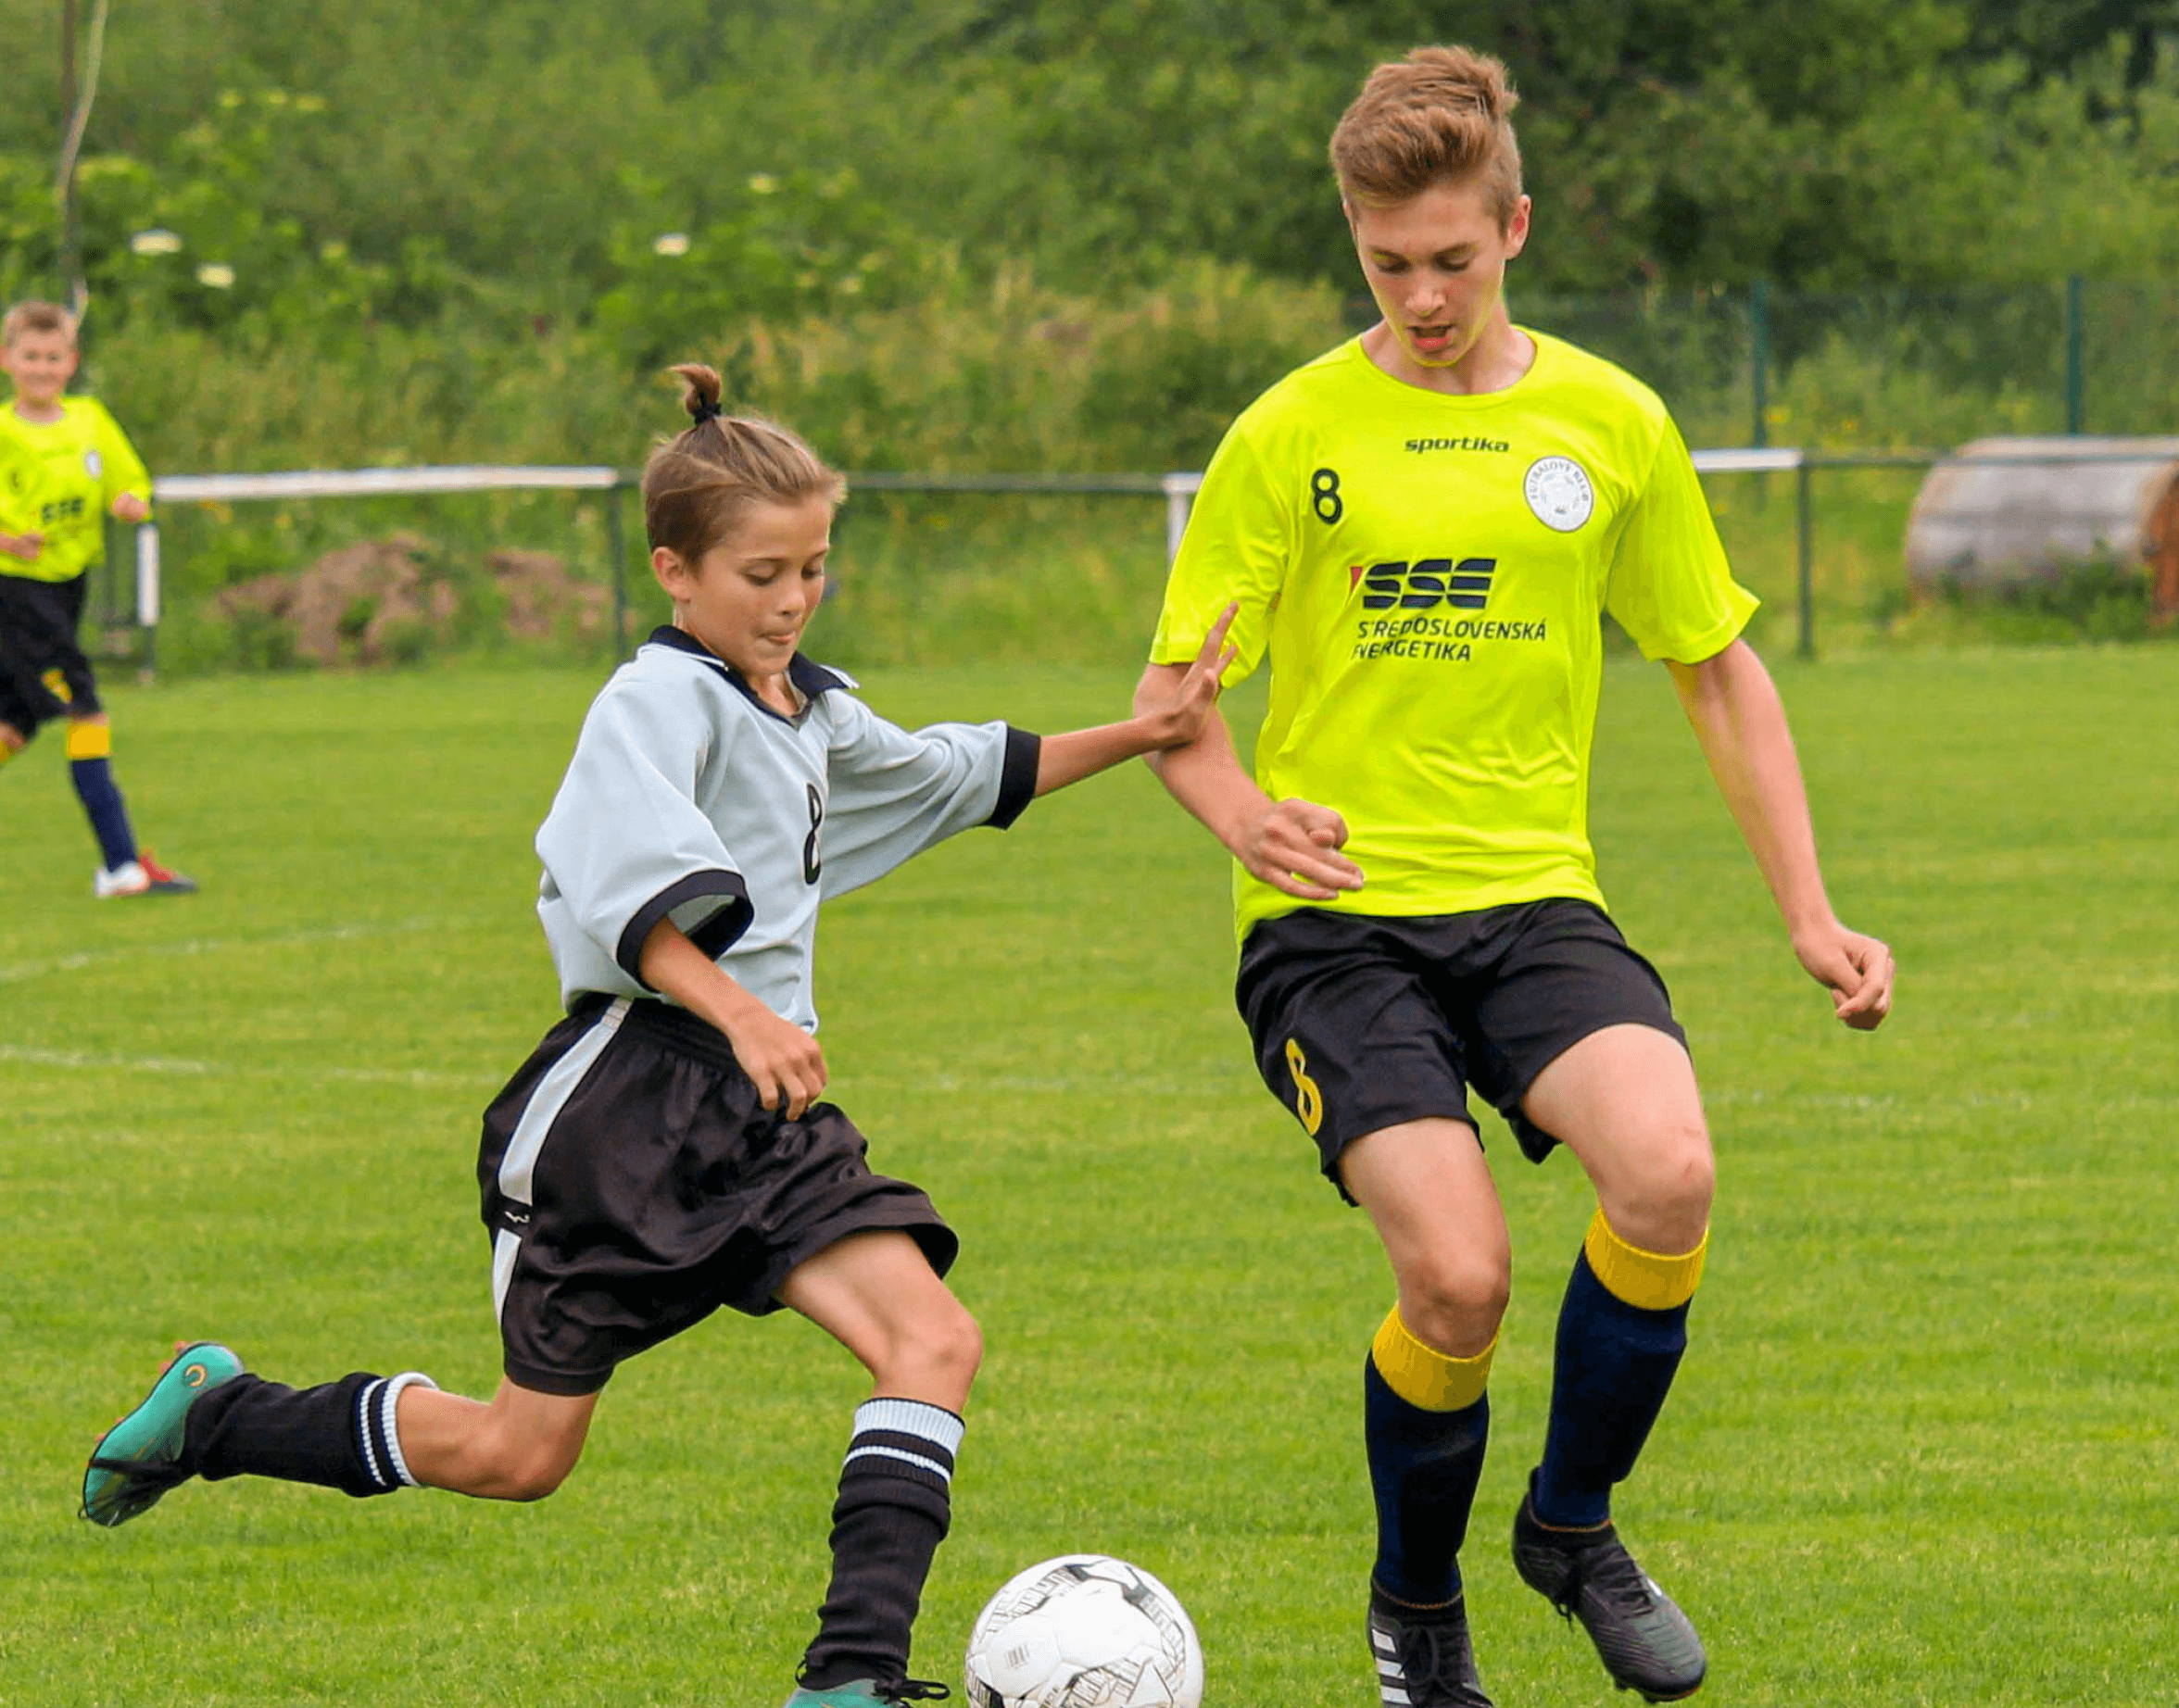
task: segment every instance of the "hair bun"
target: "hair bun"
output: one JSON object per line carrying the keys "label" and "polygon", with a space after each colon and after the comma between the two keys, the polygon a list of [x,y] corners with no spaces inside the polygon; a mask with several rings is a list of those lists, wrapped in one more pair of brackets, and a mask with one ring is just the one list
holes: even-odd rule
{"label": "hair bun", "polygon": [[683,405],[697,426],[725,414],[722,404],[723,384],[719,372],[705,364],[690,362],[674,365],[668,371],[683,383]]}

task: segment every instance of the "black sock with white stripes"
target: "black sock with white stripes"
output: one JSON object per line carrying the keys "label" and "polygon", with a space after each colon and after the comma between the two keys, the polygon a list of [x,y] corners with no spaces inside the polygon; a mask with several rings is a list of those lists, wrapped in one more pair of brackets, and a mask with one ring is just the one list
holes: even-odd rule
{"label": "black sock with white stripes", "polygon": [[399,1393],[411,1385],[436,1386],[417,1372],[387,1378],[358,1372],[336,1382],[299,1390],[245,1373],[211,1389],[193,1403],[186,1416],[180,1464],[208,1481],[253,1474],[334,1488],[359,1498],[416,1486],[401,1454],[394,1419]]}
{"label": "black sock with white stripes", "polygon": [[964,1426],[962,1418],[939,1406],[903,1399],[876,1398],[859,1406],[834,1511],[831,1539],[834,1565],[829,1593],[820,1612],[820,1628],[797,1675],[805,1687],[819,1690],[857,1678],[897,1684],[905,1677],[912,1628],[935,1551],[950,1527],[950,1485]]}

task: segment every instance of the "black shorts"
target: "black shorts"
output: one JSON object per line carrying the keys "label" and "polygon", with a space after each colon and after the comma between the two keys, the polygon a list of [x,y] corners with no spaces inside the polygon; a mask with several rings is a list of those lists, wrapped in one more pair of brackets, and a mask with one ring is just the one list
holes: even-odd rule
{"label": "black shorts", "polygon": [[1470,1084],[1506,1119],[1527,1157],[1540,1162],[1559,1141],[1527,1120],[1518,1104],[1543,1068],[1589,1034],[1617,1024],[1643,1024],[1685,1043],[1661,977],[1624,939],[1602,911],[1587,901],[1555,899],[1441,916],[1376,917],[1307,908],[1255,924],[1243,945],[1235,993],[1266,1084],[1317,1140],[1324,1173],[1345,1194],[1338,1159],[1352,1141],[1388,1126],[1435,1115],[1473,1122],[1466,1098]]}
{"label": "black shorts", "polygon": [[[87,573],[56,583],[0,573],[0,718],[28,738],[40,724],[70,715],[91,715],[102,710],[90,664],[76,634],[86,594]],[[51,685],[56,679],[66,686],[65,697]]]}
{"label": "black shorts", "polygon": [[572,1396],[600,1390],[619,1363],[696,1324],[723,1305],[759,1316],[780,1308],[773,1293],[795,1268],[850,1234],[877,1228],[907,1231],[941,1275],[956,1257],[959,1242],[921,1189],[870,1173],[863,1137],[837,1107],[820,1101],[792,1121],[759,1108],[756,1091],[718,1031],[685,1011],[657,1001],[590,999],[553,1028],[485,1112],[478,1167],[484,1221],[493,1242],[493,1280],[508,1377],[527,1389]]}

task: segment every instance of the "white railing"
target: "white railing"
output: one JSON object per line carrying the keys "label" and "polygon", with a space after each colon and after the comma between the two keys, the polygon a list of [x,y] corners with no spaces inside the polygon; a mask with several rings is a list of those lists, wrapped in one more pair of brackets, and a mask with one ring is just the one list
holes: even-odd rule
{"label": "white railing", "polygon": [[[602,466],[512,467],[483,465],[231,474],[179,474],[154,480],[154,500],[165,504],[447,495],[517,490],[559,490],[604,494],[616,641],[625,644],[626,587],[621,493],[636,485],[637,477]],[[849,476],[850,492],[948,493],[1052,496],[1162,496],[1165,503],[1167,558],[1177,552],[1203,479],[1200,471],[1077,475],[1028,473],[924,474],[882,471]],[[1812,657],[1814,647],[1812,474],[1820,468],[1908,468],[1934,466],[1958,453],[1933,449],[1872,453],[1809,451],[1795,446],[1699,449],[1691,454],[1697,473],[1719,475],[1788,473],[1795,475],[1800,653]],[[161,598],[159,534],[156,521],[136,529],[137,623],[155,632]],[[2065,460],[2139,460],[2141,449],[2114,448],[2114,442],[2083,438]],[[2052,461],[2051,451],[2009,456],[1976,451],[1975,461]]]}

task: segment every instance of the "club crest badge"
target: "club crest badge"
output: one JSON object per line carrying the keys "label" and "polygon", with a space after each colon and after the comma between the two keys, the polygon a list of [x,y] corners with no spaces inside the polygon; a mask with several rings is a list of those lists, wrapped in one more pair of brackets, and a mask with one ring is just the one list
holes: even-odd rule
{"label": "club crest badge", "polygon": [[1539,458],[1527,471],[1523,487],[1527,502],[1537,518],[1555,531],[1569,534],[1582,528],[1594,511],[1594,495],[1592,481],[1579,463],[1562,455]]}
{"label": "club crest badge", "polygon": [[99,451],[94,448],[85,450],[83,460],[86,471],[92,478],[101,478],[103,474],[103,459]]}

